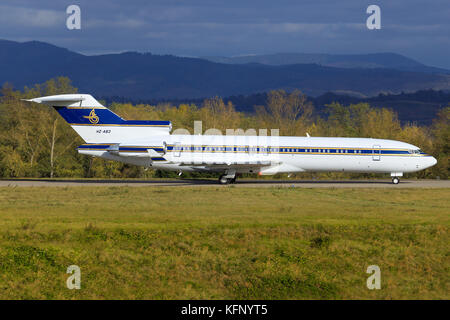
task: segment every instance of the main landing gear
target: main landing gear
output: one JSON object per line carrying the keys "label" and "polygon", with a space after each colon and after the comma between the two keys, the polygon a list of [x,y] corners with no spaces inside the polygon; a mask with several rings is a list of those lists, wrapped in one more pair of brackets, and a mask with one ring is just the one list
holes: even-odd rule
{"label": "main landing gear", "polygon": [[220,184],[226,184],[235,183],[236,181],[236,175],[235,171],[230,171],[220,176],[218,181],[219,181]]}
{"label": "main landing gear", "polygon": [[219,178],[219,183],[221,184],[225,184],[223,185],[228,184],[235,183],[236,181],[236,177],[232,178],[227,178],[226,175],[221,175]]}
{"label": "main landing gear", "polygon": [[395,184],[399,184],[400,180],[398,177],[393,177],[392,179],[392,183]]}

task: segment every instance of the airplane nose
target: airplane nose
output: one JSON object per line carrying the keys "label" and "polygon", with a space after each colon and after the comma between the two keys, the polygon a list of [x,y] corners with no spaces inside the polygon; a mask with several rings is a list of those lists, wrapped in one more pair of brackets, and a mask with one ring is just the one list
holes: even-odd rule
{"label": "airplane nose", "polygon": [[436,158],[435,158],[431,156],[432,157],[427,157],[426,166],[425,168],[428,168],[434,166],[437,162]]}
{"label": "airplane nose", "polygon": [[437,162],[437,159],[433,157],[431,157],[431,162],[430,166],[434,166]]}

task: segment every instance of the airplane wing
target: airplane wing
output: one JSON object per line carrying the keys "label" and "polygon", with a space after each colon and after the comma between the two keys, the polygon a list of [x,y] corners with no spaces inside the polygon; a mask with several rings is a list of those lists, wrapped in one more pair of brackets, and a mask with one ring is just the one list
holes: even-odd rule
{"label": "airplane wing", "polygon": [[223,170],[232,169],[253,168],[259,168],[266,167],[275,166],[280,164],[280,162],[266,161],[249,161],[235,162],[237,161],[231,162],[216,162],[204,161],[202,162],[186,162],[176,163],[181,166],[185,166],[194,167],[199,170],[203,169],[204,170]]}

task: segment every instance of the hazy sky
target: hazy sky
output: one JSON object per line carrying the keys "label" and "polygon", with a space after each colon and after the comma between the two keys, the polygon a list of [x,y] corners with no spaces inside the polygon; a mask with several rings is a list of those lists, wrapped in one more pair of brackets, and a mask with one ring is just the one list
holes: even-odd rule
{"label": "hazy sky", "polygon": [[[130,0],[126,1],[110,0],[69,1],[63,0],[0,0],[0,38],[19,41],[40,40],[87,54],[133,51],[192,56],[220,55],[224,56],[286,52],[325,53],[358,53],[391,52],[403,54],[429,65],[450,68],[450,0],[444,0],[344,0],[340,1],[310,0],[259,0],[255,1],[235,0],[220,1],[208,0]],[[81,30],[67,30],[66,25],[66,9],[71,3],[81,7]],[[381,7],[381,30],[368,30],[366,26],[367,8],[371,3]]]}

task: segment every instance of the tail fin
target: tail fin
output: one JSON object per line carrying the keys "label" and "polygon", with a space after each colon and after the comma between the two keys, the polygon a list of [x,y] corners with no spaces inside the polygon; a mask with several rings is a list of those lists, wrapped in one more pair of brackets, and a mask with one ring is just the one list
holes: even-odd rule
{"label": "tail fin", "polygon": [[160,135],[169,134],[171,129],[171,125],[170,121],[149,121],[125,120],[101,104],[89,94],[64,94],[37,98],[26,100],[27,101],[46,104],[54,107],[56,110],[87,143],[116,143],[125,142],[138,139],[150,135]]}

